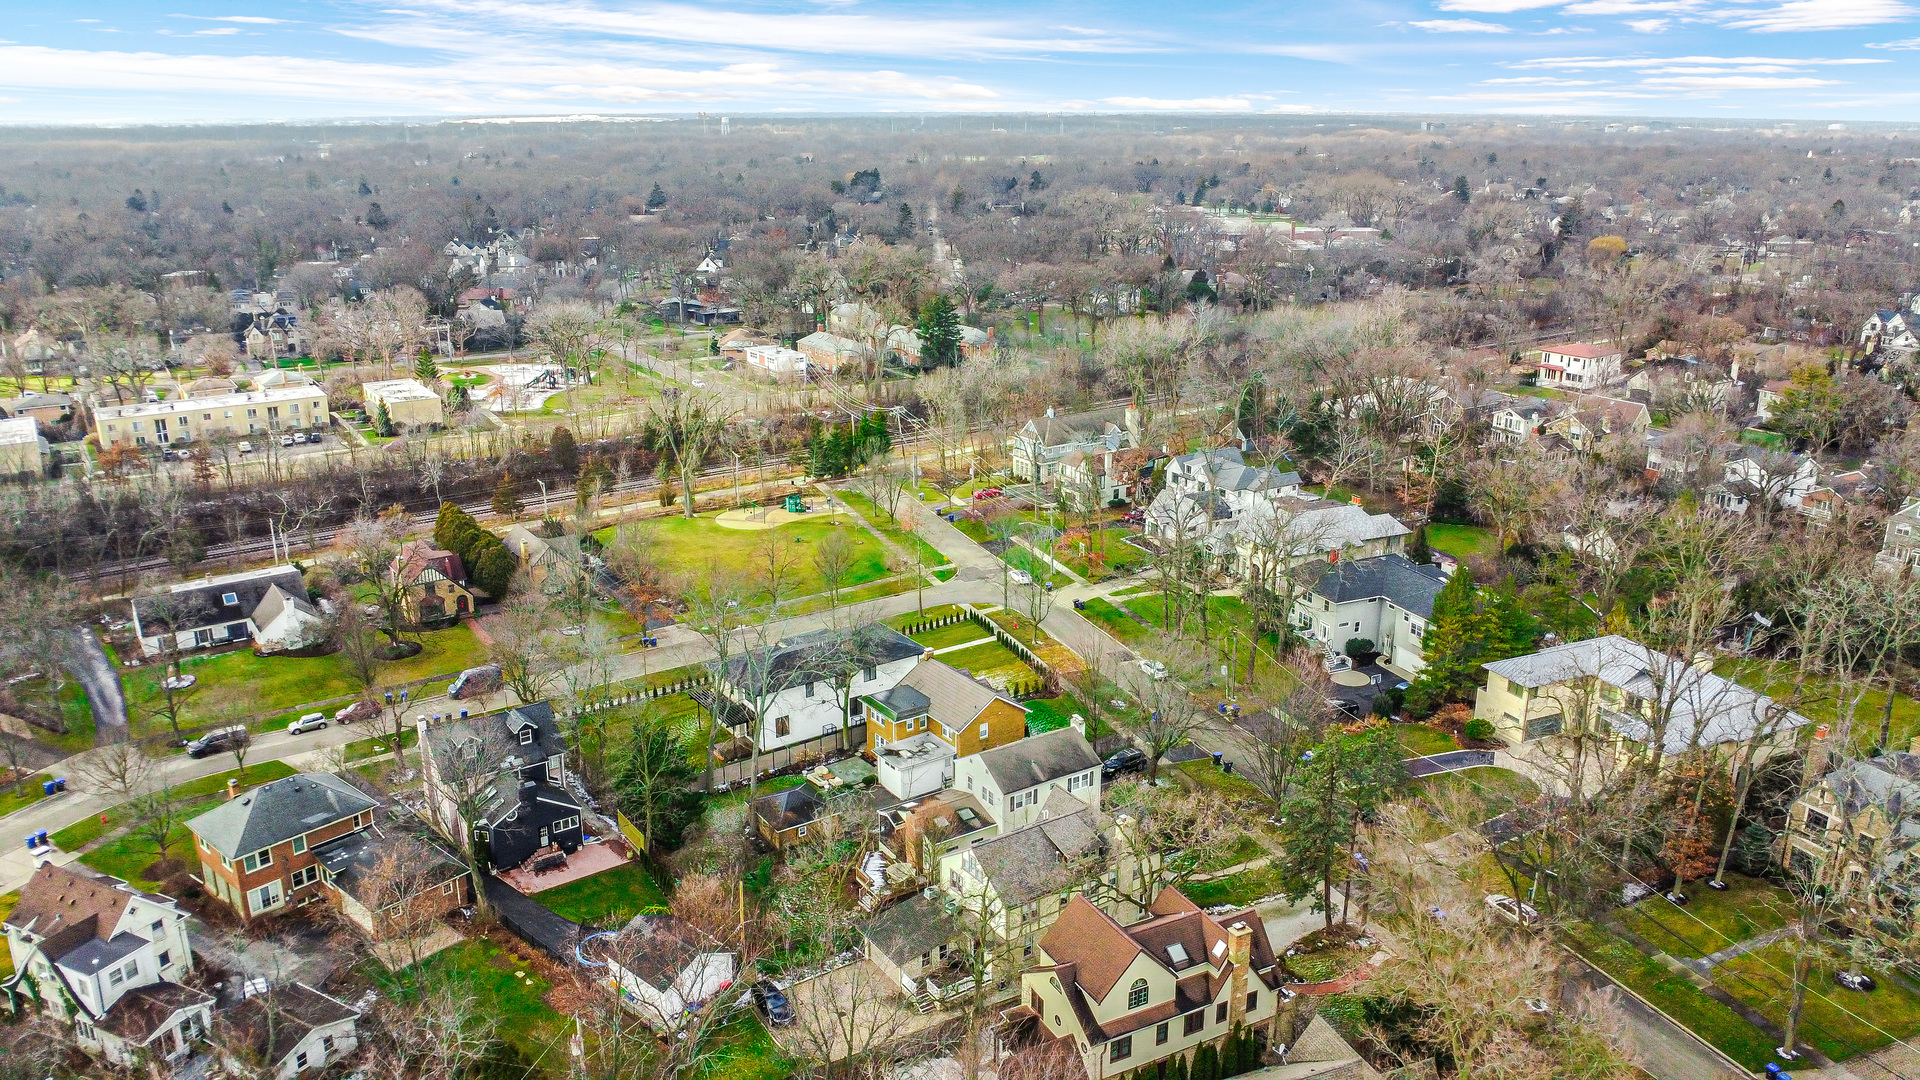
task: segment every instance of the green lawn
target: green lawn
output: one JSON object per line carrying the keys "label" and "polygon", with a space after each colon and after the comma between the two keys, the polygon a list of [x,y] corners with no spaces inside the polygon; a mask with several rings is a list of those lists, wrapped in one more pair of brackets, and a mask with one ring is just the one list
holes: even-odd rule
{"label": "green lawn", "polygon": [[[209,796],[223,793],[228,779],[241,778],[243,790],[292,775],[295,771],[284,762],[275,760],[248,765],[243,777],[238,770],[229,770],[180,784],[173,791],[182,800],[202,800]],[[91,816],[52,835],[51,840],[56,847],[69,852],[78,850],[102,835],[129,822],[126,807],[120,806],[105,811],[103,815]]]}
{"label": "green lawn", "polygon": [[568,919],[602,928],[616,928],[647,908],[665,908],[668,900],[651,872],[639,862],[635,861],[569,884],[535,894],[535,899],[550,910]]}
{"label": "green lawn", "polygon": [[705,1080],[783,1080],[796,1072],[799,1065],[782,1051],[752,1012],[744,1010],[714,1032],[701,1054]]}
{"label": "green lawn", "polygon": [[524,962],[522,956],[506,952],[488,940],[473,938],[423,959],[415,971],[390,973],[374,962],[366,967],[386,995],[405,998],[418,986],[446,982],[461,991],[463,996],[482,1002],[498,1023],[497,1036],[523,1052],[529,1059],[554,1063],[550,1073],[557,1076],[566,1072],[566,1040],[574,1029],[568,1018],[557,1013],[542,1000],[551,985]]}
{"label": "green lawn", "polygon": [[[1781,700],[1792,700],[1795,668],[1791,661],[1729,658],[1715,662],[1714,672]],[[1796,710],[1816,723],[1839,724],[1840,718],[1839,700],[1830,677],[1814,675],[1802,687],[1800,700],[1793,703]],[[1852,721],[1855,747],[1864,750],[1877,742],[1880,722],[1888,700],[1884,687],[1865,691]],[[1892,704],[1890,749],[1904,749],[1920,731],[1920,702],[1906,694],[1896,692]]]}
{"label": "green lawn", "polygon": [[1576,923],[1565,929],[1566,942],[1582,957],[1751,1071],[1758,1072],[1773,1058],[1774,1040],[1727,1006],[1708,995],[1687,978],[1645,957],[1625,942],[1588,924]]}
{"label": "green lawn", "polygon": [[1497,554],[1495,542],[1489,529],[1467,525],[1431,523],[1426,528],[1428,546],[1460,560],[1472,558],[1493,556]]}
{"label": "green lawn", "polygon": [[1072,693],[1053,698],[1032,700],[1024,703],[1028,709],[1028,730],[1030,734],[1038,734],[1068,726],[1072,715],[1077,714],[1088,718],[1088,709]]}
{"label": "green lawn", "polygon": [[[876,581],[854,588],[844,588],[837,599],[840,607],[913,591],[915,587],[915,579],[910,576],[901,576],[885,580]],[[779,610],[781,618],[829,610],[835,606],[832,598],[824,594],[817,594],[808,598],[784,603]]]}
{"label": "green lawn", "polygon": [[[11,912],[20,899],[20,895],[17,891],[0,895],[0,922],[4,920]],[[11,950],[7,950],[6,954],[0,955],[0,978],[10,977],[15,973],[11,957]]]}
{"label": "green lawn", "polygon": [[879,540],[844,517],[797,520],[770,530],[736,530],[716,524],[714,513],[704,513],[691,520],[678,516],[649,519],[638,524],[650,532],[657,545],[655,559],[665,577],[704,574],[713,563],[742,575],[757,588],[763,588],[767,580],[766,561],[759,555],[768,536],[786,544],[783,597],[809,596],[823,591],[820,576],[813,560],[817,545],[835,530],[843,531],[852,542],[854,555],[843,588],[866,583],[888,575],[885,552]]}
{"label": "green lawn", "polygon": [[991,633],[969,618],[968,620],[911,635],[914,640],[931,648],[938,649],[975,641],[991,637]]}
{"label": "green lawn", "polygon": [[903,630],[908,627],[920,625],[960,613],[960,606],[952,604],[928,606],[924,612],[908,612],[886,619],[886,624],[893,628]]}
{"label": "green lawn", "polygon": [[1256,787],[1240,776],[1228,774],[1215,766],[1210,758],[1181,763],[1172,767],[1179,773],[1202,788],[1227,796],[1236,800],[1265,799]]}
{"label": "green lawn", "polygon": [[943,655],[940,659],[953,667],[965,670],[976,677],[984,678],[998,686],[1003,686],[1012,682],[1033,679],[1037,675],[1020,657],[997,641],[992,641]]}
{"label": "green lawn", "polygon": [[[1109,526],[1093,530],[1097,534],[1089,539],[1068,539],[1056,544],[1053,554],[1056,559],[1090,581],[1096,582],[1132,575],[1152,560],[1148,552],[1123,541],[1135,530],[1122,526]],[[1099,556],[1099,569],[1095,569],[1095,555]],[[1082,550],[1083,545],[1091,550]]]}
{"label": "green lawn", "polygon": [[1205,882],[1187,882],[1181,885],[1180,891],[1195,904],[1204,908],[1222,904],[1245,905],[1279,893],[1284,887],[1279,871],[1269,868],[1260,868]]}
{"label": "green lawn", "polygon": [[13,791],[0,794],[0,817],[31,805],[46,797],[42,784],[52,776],[48,773],[38,773],[19,780]]}
{"label": "green lawn", "polygon": [[[1839,1061],[1920,1033],[1920,998],[1884,975],[1875,975],[1879,987],[1868,994],[1846,990],[1833,982],[1834,964],[1823,959],[1815,962],[1809,977],[1802,1024],[1802,1040],[1829,1057]],[[1777,1024],[1784,1026],[1793,964],[1793,945],[1783,940],[1737,958],[1715,969],[1715,984]]]}
{"label": "green lawn", "polygon": [[1654,946],[1676,957],[1701,958],[1763,933],[1787,925],[1792,908],[1791,898],[1784,890],[1760,880],[1729,873],[1725,879],[1730,888],[1718,892],[1699,882],[1687,889],[1691,903],[1682,911],[1661,897],[1651,897],[1620,913],[1621,924]]}
{"label": "green lawn", "polygon": [[[285,712],[291,714],[312,703],[354,695],[361,690],[340,653],[318,657],[258,657],[243,649],[210,656],[194,657],[183,661],[182,670],[198,680],[183,711],[182,727],[204,725]],[[450,628],[421,634],[422,653],[404,660],[379,663],[376,686],[393,686],[443,674],[449,678],[461,670],[484,662],[485,650],[466,621]],[[136,733],[162,731],[166,721],[149,715],[160,696],[161,665],[123,671],[123,679]]]}
{"label": "green lawn", "polygon": [[[787,775],[768,779],[758,784],[751,792],[752,798],[801,786],[807,782],[802,775]],[[750,792],[747,786],[739,786],[723,794],[710,798],[707,803],[711,809],[722,809],[740,805],[748,801]]]}
{"label": "green lawn", "polygon": [[1427,756],[1461,749],[1459,743],[1451,734],[1423,724],[1394,724],[1392,730],[1409,756]]}
{"label": "green lawn", "polygon": [[[392,752],[394,741],[390,732],[358,740],[345,745],[345,760],[350,763],[383,754]],[[400,745],[404,748],[411,748],[417,743],[418,735],[417,728],[409,727],[403,730]]]}
{"label": "green lawn", "polygon": [[1530,801],[1539,796],[1539,788],[1532,780],[1512,770],[1487,766],[1417,778],[1412,781],[1412,791],[1421,797],[1435,802],[1450,801],[1456,794],[1469,801],[1485,820],[1504,812],[1518,802]]}
{"label": "green lawn", "polygon": [[1153,631],[1130,618],[1125,612],[1104,598],[1095,597],[1087,600],[1081,614],[1123,643],[1132,645],[1141,643],[1153,636]]}
{"label": "green lawn", "polygon": [[862,517],[877,531],[909,554],[917,553],[929,569],[949,564],[947,557],[931,544],[917,534],[906,529],[888,517],[884,511],[858,492],[838,491],[837,496]]}
{"label": "green lawn", "polygon": [[984,522],[962,515],[952,523],[958,530],[976,542],[983,544],[993,538],[993,533]]}

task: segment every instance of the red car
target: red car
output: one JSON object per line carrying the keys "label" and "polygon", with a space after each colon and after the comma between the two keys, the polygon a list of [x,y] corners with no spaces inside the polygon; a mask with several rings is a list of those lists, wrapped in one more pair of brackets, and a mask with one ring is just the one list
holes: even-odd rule
{"label": "red car", "polygon": [[992,488],[978,489],[973,495],[974,500],[980,500],[1000,497],[1003,493],[1002,489],[996,487]]}

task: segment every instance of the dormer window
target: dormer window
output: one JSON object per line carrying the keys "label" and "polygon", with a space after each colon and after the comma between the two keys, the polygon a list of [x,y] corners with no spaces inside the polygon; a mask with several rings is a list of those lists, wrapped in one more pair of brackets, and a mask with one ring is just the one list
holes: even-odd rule
{"label": "dormer window", "polygon": [[530,726],[529,728],[523,728],[520,733],[519,740],[520,744],[525,745],[530,745],[533,741],[533,730]]}

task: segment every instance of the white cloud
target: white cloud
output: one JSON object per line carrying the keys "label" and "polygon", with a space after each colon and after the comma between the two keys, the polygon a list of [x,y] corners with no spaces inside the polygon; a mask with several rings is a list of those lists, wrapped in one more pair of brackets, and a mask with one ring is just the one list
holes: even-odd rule
{"label": "white cloud", "polygon": [[1409,25],[1434,33],[1495,33],[1502,34],[1511,32],[1509,28],[1503,25],[1468,19],[1454,19],[1452,20],[1431,20],[1411,22]]}
{"label": "white cloud", "polygon": [[1874,49],[1903,51],[1920,50],[1920,37],[1879,43],[1867,43],[1865,47]]}
{"label": "white cloud", "polygon": [[1688,76],[1648,78],[1641,85],[1652,86],[1663,86],[1690,89],[1747,90],[1808,88],[1820,86],[1839,85],[1838,81],[1804,77],[1791,78],[1756,76],[1722,75],[1718,76]]}
{"label": "white cloud", "polygon": [[1615,68],[1642,70],[1679,70],[1676,65],[1689,65],[1717,70],[1731,70],[1743,73],[1790,71],[1822,66],[1848,66],[1890,63],[1890,60],[1874,58],[1804,58],[1684,56],[1674,57],[1625,57],[1570,56],[1533,58],[1507,63],[1508,67],[1519,69],[1547,69],[1580,70]]}
{"label": "white cloud", "polygon": [[1503,14],[1557,5],[1565,0],[1439,0],[1434,6],[1440,10],[1447,11]]}
{"label": "white cloud", "polygon": [[1658,34],[1666,32],[1670,27],[1672,20],[1667,18],[1650,18],[1652,19],[1629,20],[1624,24],[1637,33],[1648,34]]}
{"label": "white cloud", "polygon": [[1568,5],[1564,10],[1567,14],[1578,15],[1607,16],[1664,12],[1689,12],[1698,10],[1702,5],[1696,0],[1585,0]]}
{"label": "white cloud", "polygon": [[1489,79],[1480,81],[1482,85],[1536,85],[1559,86],[1584,86],[1605,85],[1605,80],[1571,80],[1542,76],[1535,77],[1520,77]]}
{"label": "white cloud", "polygon": [[[1133,110],[1223,112],[1232,111],[1245,111],[1251,108],[1251,103],[1246,97],[1213,97],[1182,99],[1168,99],[1126,96],[1100,99],[1102,103],[1118,108]],[[1278,106],[1279,110],[1285,110],[1285,106]]]}
{"label": "white cloud", "polygon": [[1761,32],[1804,32],[1846,29],[1906,20],[1920,14],[1916,9],[1898,0],[1790,0],[1773,8],[1750,13],[1740,13],[1724,23],[1730,27]]}
{"label": "white cloud", "polygon": [[239,27],[220,27],[194,31],[191,33],[195,36],[217,36],[236,35],[245,32]]}
{"label": "white cloud", "polygon": [[285,24],[290,20],[260,16],[217,16],[213,17],[183,14],[171,14],[171,18],[190,19],[200,21],[227,22],[232,23],[269,25]]}

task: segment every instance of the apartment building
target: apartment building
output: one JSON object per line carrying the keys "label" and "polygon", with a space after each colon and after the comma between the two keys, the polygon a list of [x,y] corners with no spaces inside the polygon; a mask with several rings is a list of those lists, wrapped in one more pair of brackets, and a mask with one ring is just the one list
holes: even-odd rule
{"label": "apartment building", "polygon": [[294,385],[203,397],[119,405],[98,405],[93,409],[95,433],[101,446],[159,446],[225,437],[242,437],[298,429],[322,428],[329,424],[328,398],[320,388],[308,385]]}

